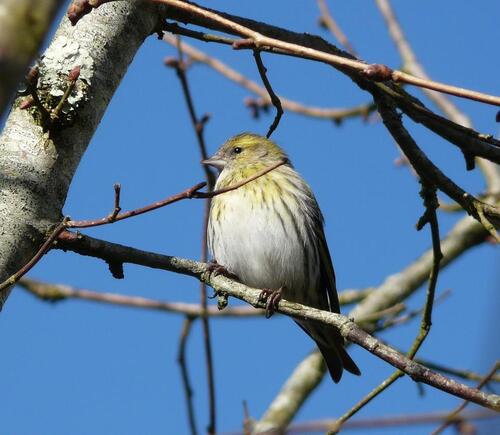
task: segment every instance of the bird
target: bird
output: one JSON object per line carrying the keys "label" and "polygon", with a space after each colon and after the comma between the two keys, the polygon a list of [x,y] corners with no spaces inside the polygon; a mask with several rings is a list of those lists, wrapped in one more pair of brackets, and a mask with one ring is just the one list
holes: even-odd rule
{"label": "bird", "polygon": [[[268,318],[277,309],[281,298],[323,310],[339,313],[340,309],[333,266],[324,232],[324,219],[311,188],[293,166],[284,150],[271,140],[258,134],[242,133],[227,140],[212,157],[202,161],[203,164],[213,166],[219,170],[215,190],[224,190],[271,168],[268,172],[233,190],[226,191],[212,198],[207,229],[207,244],[213,260],[213,272],[226,274],[251,287],[262,289],[261,298],[266,304],[266,314]],[[296,323],[314,340],[323,357],[331,377],[336,384],[340,381],[344,369],[355,375],[361,375],[360,370],[344,348],[344,340],[337,329],[309,320],[296,319]]]}

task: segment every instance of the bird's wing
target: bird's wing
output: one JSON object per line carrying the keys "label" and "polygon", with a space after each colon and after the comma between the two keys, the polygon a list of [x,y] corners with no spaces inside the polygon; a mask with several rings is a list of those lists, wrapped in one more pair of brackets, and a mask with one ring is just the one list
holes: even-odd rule
{"label": "bird's wing", "polygon": [[340,306],[336,288],[336,283],[335,274],[331,258],[324,233],[321,225],[317,235],[319,256],[320,260],[320,275],[321,289],[326,289],[329,302],[330,311],[340,313]]}

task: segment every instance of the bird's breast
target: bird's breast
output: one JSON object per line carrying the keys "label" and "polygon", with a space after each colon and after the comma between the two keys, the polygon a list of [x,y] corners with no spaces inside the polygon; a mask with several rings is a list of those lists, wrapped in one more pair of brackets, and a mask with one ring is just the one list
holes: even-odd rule
{"label": "bird's breast", "polygon": [[247,285],[258,288],[267,288],[276,289],[286,285],[289,292],[301,291],[315,279],[317,274],[318,256],[314,241],[308,229],[307,215],[302,211],[300,201],[291,194],[271,189],[260,189],[258,182],[218,196],[213,199],[209,225],[209,247],[216,261],[238,276],[241,281]]}

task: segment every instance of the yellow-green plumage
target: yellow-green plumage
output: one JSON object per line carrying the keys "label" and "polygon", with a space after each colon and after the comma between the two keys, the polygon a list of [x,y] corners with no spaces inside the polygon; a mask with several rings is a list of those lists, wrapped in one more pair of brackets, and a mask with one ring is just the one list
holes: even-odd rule
{"label": "yellow-green plumage", "polygon": [[[258,288],[278,289],[284,287],[283,298],[325,310],[339,312],[338,298],[336,293],[334,272],[323,230],[323,217],[311,189],[298,173],[287,163],[236,189],[213,198],[208,227],[208,246],[215,260],[247,285]],[[273,142],[262,136],[247,133],[230,138],[207,163],[220,168],[221,172],[217,180],[216,189],[228,187],[246,179],[286,158],[284,151]],[[331,375],[335,382],[339,381],[344,369],[359,375],[359,370],[343,348],[344,341],[337,331],[313,322],[297,321],[298,325],[315,340],[325,359]]]}

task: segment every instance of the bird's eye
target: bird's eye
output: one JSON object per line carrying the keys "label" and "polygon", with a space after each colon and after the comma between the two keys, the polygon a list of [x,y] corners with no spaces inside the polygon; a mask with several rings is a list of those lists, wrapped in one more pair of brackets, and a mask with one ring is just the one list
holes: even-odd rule
{"label": "bird's eye", "polygon": [[242,148],[240,147],[235,147],[233,150],[234,153],[237,154],[241,153],[242,152]]}

